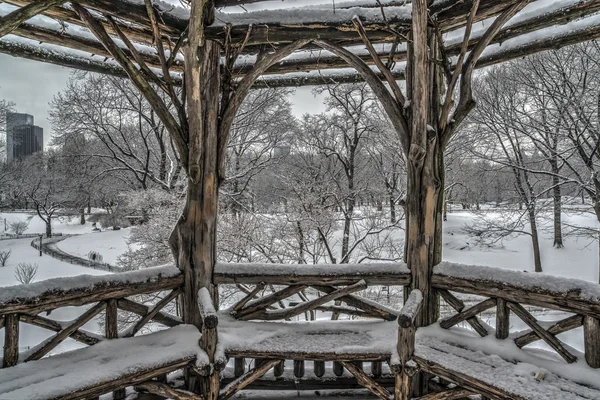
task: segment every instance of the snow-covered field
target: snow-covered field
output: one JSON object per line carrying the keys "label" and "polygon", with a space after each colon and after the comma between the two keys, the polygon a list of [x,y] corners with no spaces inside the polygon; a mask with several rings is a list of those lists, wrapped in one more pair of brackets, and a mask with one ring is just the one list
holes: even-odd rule
{"label": "snow-covered field", "polygon": [[[29,225],[24,234],[37,234],[45,232],[45,222],[35,214],[22,212],[6,212],[4,213],[0,213],[0,237],[4,232],[11,233],[9,224],[13,222],[24,221],[28,221]],[[90,222],[83,225],[80,224],[79,216],[59,216],[52,221],[53,233],[74,234],[78,234],[91,232],[92,228]]]}
{"label": "snow-covered field", "polygon": [[[501,242],[493,244],[491,247],[479,245],[476,240],[464,232],[464,226],[474,222],[474,213],[465,211],[450,212],[443,228],[443,259],[447,261],[468,264],[488,266],[530,272],[534,272],[533,253],[530,235],[519,234],[505,239]],[[549,230],[541,231],[540,246],[543,271],[548,274],[564,277],[582,279],[598,283],[598,240],[584,237],[567,236],[564,240],[565,248],[559,249],[553,247],[553,236]],[[564,222],[572,225],[596,227],[595,218],[592,214],[563,214]]]}

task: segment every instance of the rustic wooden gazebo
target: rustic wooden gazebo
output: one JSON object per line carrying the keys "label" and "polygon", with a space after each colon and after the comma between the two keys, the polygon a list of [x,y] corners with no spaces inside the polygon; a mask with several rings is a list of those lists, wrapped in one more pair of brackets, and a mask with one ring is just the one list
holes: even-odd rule
{"label": "rustic wooden gazebo", "polygon": [[[67,278],[2,289],[0,293],[0,325],[6,333],[0,377],[0,399],[93,398],[112,391],[115,398],[123,398],[125,388],[132,387],[176,399],[227,399],[243,388],[282,389],[318,389],[364,387],[383,399],[459,399],[476,394],[493,399],[600,399],[600,315],[600,286],[586,282],[444,263],[441,250],[441,212],[444,171],[443,151],[458,127],[475,105],[471,85],[474,69],[541,51],[600,37],[600,0],[525,1],[513,0],[359,1],[347,4],[242,13],[218,12],[219,8],[261,2],[257,0],[189,1],[189,7],[151,0],[9,0],[0,5],[0,52],[79,69],[128,77],[144,95],[172,137],[188,178],[187,203],[169,241],[176,265],[101,277]],[[216,264],[217,192],[224,178],[226,147],[232,120],[245,97],[253,87],[310,85],[365,80],[381,102],[399,138],[408,166],[406,263],[314,266]],[[408,289],[404,309],[396,311],[364,299],[355,293],[371,285],[402,285]],[[19,354],[19,323],[28,323],[57,333],[38,346]],[[372,318],[368,320],[291,323],[283,321],[312,309]],[[237,284],[247,295],[230,310],[217,311],[219,284]],[[93,304],[80,318],[69,323],[58,322],[39,313],[62,307]],[[573,315],[550,325],[538,322],[523,305],[568,312]],[[585,347],[583,354],[563,344],[556,335],[583,326]],[[272,306],[310,287],[324,295],[284,309]],[[519,349],[542,339],[564,363],[547,355],[538,359]],[[104,310],[106,321],[105,338],[85,331],[81,326]],[[89,346],[80,350],[44,357],[68,337]],[[125,331],[117,331],[117,309],[140,315],[141,319]],[[153,306],[133,301],[131,295],[168,293]],[[166,374],[183,368],[187,392],[172,385]],[[479,339],[450,328],[465,321],[481,337],[493,334],[497,339]],[[179,296],[184,305],[181,319],[162,310]],[[170,328],[150,335],[136,335],[150,320]],[[531,329],[514,334],[509,332],[511,312]],[[495,307],[495,330],[481,321],[476,315]],[[456,313],[438,322],[441,298]],[[455,292],[484,297],[468,308]],[[305,361],[313,362],[314,376],[305,375]],[[246,372],[244,359],[254,359],[254,367]],[[264,295],[265,285],[284,287]],[[335,299],[345,305],[329,305]]]}

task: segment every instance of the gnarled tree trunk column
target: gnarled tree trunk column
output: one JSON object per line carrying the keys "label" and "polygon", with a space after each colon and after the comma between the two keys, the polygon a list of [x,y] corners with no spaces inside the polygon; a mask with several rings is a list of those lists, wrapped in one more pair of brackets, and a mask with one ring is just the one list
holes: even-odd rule
{"label": "gnarled tree trunk column", "polygon": [[[184,274],[185,289],[183,297],[183,319],[185,323],[195,325],[204,332],[200,345],[207,353],[212,364],[215,360],[217,341],[216,333],[207,338],[198,306],[198,293],[201,287],[207,288],[213,299],[214,304],[218,304],[218,293],[211,280],[216,257],[216,229],[218,206],[218,154],[220,73],[219,64],[220,44],[214,41],[206,40],[203,45],[196,49],[190,46],[184,50],[186,70],[186,97],[188,113],[187,146],[187,190],[186,201],[183,212],[170,238],[170,245],[178,267]],[[189,379],[189,389],[196,389],[207,399],[217,399],[219,390],[219,373],[213,368],[208,376],[201,377],[197,386]]]}
{"label": "gnarled tree trunk column", "polygon": [[407,68],[407,97],[411,100],[410,129],[407,165],[408,169],[406,205],[406,253],[405,258],[412,275],[412,288],[421,290],[423,297],[422,309],[416,320],[416,326],[426,326],[435,322],[439,315],[438,301],[431,285],[433,266],[441,261],[441,229],[443,178],[443,151],[438,126],[440,102],[440,88],[442,81],[438,79],[438,64],[434,61],[438,60],[437,40],[435,33],[428,23],[427,1],[415,1],[413,5],[412,41],[410,45]]}

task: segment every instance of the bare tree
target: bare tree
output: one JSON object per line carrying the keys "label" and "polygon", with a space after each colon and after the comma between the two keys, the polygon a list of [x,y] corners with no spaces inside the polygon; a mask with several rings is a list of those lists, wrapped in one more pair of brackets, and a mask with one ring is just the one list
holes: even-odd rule
{"label": "bare tree", "polygon": [[154,185],[167,190],[172,189],[181,172],[181,166],[168,133],[153,109],[144,97],[128,80],[85,73],[75,73],[64,91],[55,96],[50,113],[55,133],[53,140],[55,145],[66,146],[75,140],[81,143],[81,137],[87,140],[86,146],[78,153],[81,158],[93,157],[100,166],[93,179],[97,179],[107,174],[116,175],[130,181],[134,188],[146,189]]}
{"label": "bare tree", "polygon": [[32,282],[37,274],[38,265],[34,263],[19,263],[15,269],[14,277],[22,284],[28,284]]}

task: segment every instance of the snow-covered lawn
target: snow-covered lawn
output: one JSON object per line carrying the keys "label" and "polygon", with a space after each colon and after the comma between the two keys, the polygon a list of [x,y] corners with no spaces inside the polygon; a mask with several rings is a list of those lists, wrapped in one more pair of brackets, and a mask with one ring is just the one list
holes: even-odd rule
{"label": "snow-covered lawn", "polygon": [[131,232],[131,227],[115,231],[110,230],[99,232],[93,232],[71,237],[56,243],[56,247],[65,252],[85,259],[90,251],[94,251],[102,255],[104,263],[108,263],[114,266],[117,262],[118,256],[126,252],[128,249],[127,241]]}
{"label": "snow-covered lawn", "polygon": [[[45,222],[34,213],[16,212],[5,212],[0,214],[0,235],[4,233],[11,233],[9,224],[13,222],[22,221],[30,221],[27,230],[23,233],[28,234],[45,233]],[[53,219],[52,223],[53,233],[76,234],[89,232],[92,230],[91,223],[86,223],[85,225],[81,225],[79,216],[60,216]],[[5,231],[5,225],[7,229]]]}
{"label": "snow-covered lawn", "polygon": [[[531,236],[521,234],[508,238],[490,247],[478,244],[476,240],[468,235],[463,228],[466,224],[472,224],[474,220],[474,213],[467,211],[449,212],[448,218],[443,227],[443,257],[444,261],[502,268],[514,270],[533,272],[534,268]],[[564,239],[565,248],[559,249],[553,247],[553,237],[550,231],[541,231],[540,246],[543,271],[548,274],[564,277],[582,279],[598,283],[598,244],[597,239],[569,236]],[[595,217],[591,214],[569,214],[563,213],[563,221],[580,226],[596,226]],[[493,212],[487,215],[494,216]]]}

